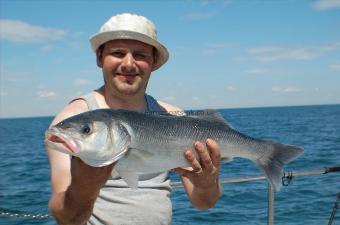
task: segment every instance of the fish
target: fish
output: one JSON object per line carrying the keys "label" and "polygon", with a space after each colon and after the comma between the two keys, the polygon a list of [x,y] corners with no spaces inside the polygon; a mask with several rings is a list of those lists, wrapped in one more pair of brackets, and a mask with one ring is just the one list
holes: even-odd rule
{"label": "fish", "polygon": [[222,159],[231,160],[238,157],[248,159],[255,163],[264,174],[275,190],[281,190],[283,170],[284,165],[296,159],[304,150],[300,147],[251,137],[236,130],[229,125],[217,110],[207,110],[194,114],[178,116],[155,112],[141,112],[119,109],[98,109],[79,114],[66,119],[47,129],[45,133],[45,140],[46,148],[78,157],[87,164],[94,167],[102,167],[116,162],[114,173],[118,173],[128,186],[134,189],[138,187],[138,173],[154,173],[166,171],[179,167],[191,167],[184,156],[184,150],[192,147],[195,141],[203,142],[209,138],[215,140],[219,145]]}

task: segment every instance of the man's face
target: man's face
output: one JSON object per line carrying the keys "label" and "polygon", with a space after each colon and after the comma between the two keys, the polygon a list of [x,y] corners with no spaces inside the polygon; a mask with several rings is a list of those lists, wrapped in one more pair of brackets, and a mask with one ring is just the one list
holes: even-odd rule
{"label": "man's face", "polygon": [[102,51],[102,55],[98,57],[98,65],[102,68],[105,84],[105,88],[111,92],[118,95],[129,95],[144,94],[150,75],[156,64],[152,46],[146,44],[135,40],[114,40],[106,43]]}

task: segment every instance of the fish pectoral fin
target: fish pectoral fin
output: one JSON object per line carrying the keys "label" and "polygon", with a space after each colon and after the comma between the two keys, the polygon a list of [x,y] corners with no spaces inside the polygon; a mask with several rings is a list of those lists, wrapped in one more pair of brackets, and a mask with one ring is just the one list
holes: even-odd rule
{"label": "fish pectoral fin", "polygon": [[126,154],[126,158],[133,160],[136,160],[141,161],[139,160],[144,160],[153,156],[153,153],[150,152],[142,149],[134,148],[129,148]]}
{"label": "fish pectoral fin", "polygon": [[118,177],[119,175],[119,174],[116,169],[117,168],[113,168],[112,172],[111,173],[111,177],[114,178]]}
{"label": "fish pectoral fin", "polygon": [[138,174],[134,171],[121,170],[117,170],[117,172],[120,176],[127,184],[130,188],[134,189],[138,189]]}

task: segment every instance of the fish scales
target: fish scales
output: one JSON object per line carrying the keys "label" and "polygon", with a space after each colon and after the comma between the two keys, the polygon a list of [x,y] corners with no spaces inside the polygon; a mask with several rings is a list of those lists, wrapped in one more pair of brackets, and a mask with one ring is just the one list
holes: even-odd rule
{"label": "fish scales", "polygon": [[[193,142],[197,140],[203,141],[210,137],[215,140],[220,144],[222,152],[222,156],[226,158],[232,158],[236,156],[241,157],[255,158],[255,156],[259,158],[263,156],[251,153],[253,148],[248,146],[254,146],[254,139],[249,138],[237,132],[231,130],[226,124],[219,121],[208,121],[197,118],[185,117],[159,116],[156,121],[153,115],[146,115],[140,114],[140,118],[134,114],[133,118],[129,116],[125,118],[128,122],[134,132],[140,134],[135,137],[135,141],[132,145],[132,148],[147,151],[157,150],[157,155],[152,159],[161,162],[164,154],[165,157],[171,155],[174,159],[182,158],[183,154],[183,149],[192,148]],[[158,165],[161,170],[169,169],[176,165],[168,164]],[[140,125],[137,121],[148,121],[148,126]],[[181,160],[181,164],[177,166],[188,166],[188,164],[185,160]],[[142,165],[135,165],[136,169],[141,170],[146,167]],[[157,142],[150,140],[150,136],[154,140],[158,140]],[[187,132],[187,136],[182,134]]]}

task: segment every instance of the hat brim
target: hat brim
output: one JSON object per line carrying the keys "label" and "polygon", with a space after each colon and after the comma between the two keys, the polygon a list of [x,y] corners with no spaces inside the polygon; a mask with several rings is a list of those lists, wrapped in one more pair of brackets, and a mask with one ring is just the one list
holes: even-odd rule
{"label": "hat brim", "polygon": [[96,52],[99,47],[103,44],[107,42],[112,40],[123,39],[137,40],[150,45],[156,48],[157,52],[157,61],[156,65],[154,69],[155,70],[161,67],[168,60],[169,56],[169,54],[165,46],[164,46],[159,42],[153,39],[146,35],[139,33],[131,31],[122,30],[119,30],[115,31],[109,31],[95,34],[95,35],[90,38],[91,45],[94,52],[95,51]]}

